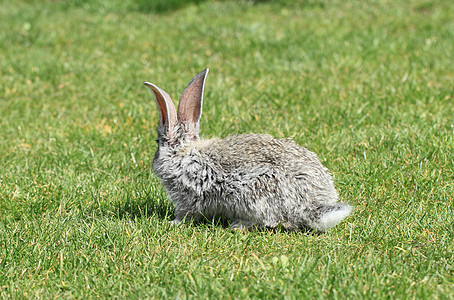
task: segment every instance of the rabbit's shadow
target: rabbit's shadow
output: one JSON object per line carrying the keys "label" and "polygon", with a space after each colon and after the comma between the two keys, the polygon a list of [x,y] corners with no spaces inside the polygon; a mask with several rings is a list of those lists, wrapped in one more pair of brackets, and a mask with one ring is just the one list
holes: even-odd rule
{"label": "rabbit's shadow", "polygon": [[133,200],[127,198],[126,201],[118,202],[114,205],[115,215],[120,219],[132,219],[143,218],[156,217],[159,219],[169,221],[174,218],[174,209],[172,204],[157,197],[148,196],[146,197]]}
{"label": "rabbit's shadow", "polygon": [[[167,201],[149,196],[135,201],[128,199],[125,202],[117,203],[114,208],[119,219],[131,219],[155,217],[165,222],[170,222],[175,218],[173,205]],[[234,232],[252,232],[269,233],[274,234],[287,232],[288,233],[298,233],[306,235],[312,235],[316,236],[322,234],[308,227],[304,227],[297,231],[290,231],[280,226],[275,228],[263,227],[254,227],[254,226],[244,229],[232,229],[230,221],[220,217],[213,218],[204,218],[198,221],[185,221],[178,226],[210,227],[211,228],[220,228]]]}
{"label": "rabbit's shadow", "polygon": [[229,230],[234,233],[263,233],[276,234],[280,233],[299,234],[314,236],[324,234],[308,227],[303,227],[298,230],[288,230],[280,226],[274,228],[266,227],[261,227],[253,226],[246,228],[231,228],[231,221],[221,217],[214,217],[212,218],[203,218],[197,221],[191,220],[186,220],[182,222],[177,224],[177,226],[191,226],[200,228],[204,227],[212,229],[221,228],[225,230]]}

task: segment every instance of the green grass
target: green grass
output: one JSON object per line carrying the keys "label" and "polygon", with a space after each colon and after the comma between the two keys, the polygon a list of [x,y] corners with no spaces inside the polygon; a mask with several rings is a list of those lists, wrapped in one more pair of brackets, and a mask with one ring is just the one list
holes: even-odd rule
{"label": "green grass", "polygon": [[[0,227],[0,297],[5,298],[229,298],[321,298],[454,299],[454,6],[451,1],[414,0],[410,1],[199,1],[160,8],[144,1],[73,1],[3,1],[0,7]],[[176,99],[193,75],[209,66],[201,134],[208,137],[250,132],[267,132],[279,137],[289,136],[319,154],[323,163],[333,171],[341,198],[355,206],[355,214],[326,234],[271,232],[233,232],[217,224],[171,227],[173,209],[152,170],[158,115],[150,93],[141,85],[145,80],[158,84]]]}

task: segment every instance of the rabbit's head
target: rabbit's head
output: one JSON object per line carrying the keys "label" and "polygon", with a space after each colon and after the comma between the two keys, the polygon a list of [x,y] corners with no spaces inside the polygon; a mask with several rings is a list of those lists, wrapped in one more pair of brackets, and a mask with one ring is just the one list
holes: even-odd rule
{"label": "rabbit's head", "polygon": [[154,84],[147,82],[143,83],[155,94],[155,99],[160,116],[158,131],[158,146],[169,146],[174,147],[198,139],[200,118],[202,113],[203,95],[205,80],[208,73],[209,69],[207,68],[194,77],[183,92],[179,100],[178,110],[176,110],[171,97],[163,90]]}

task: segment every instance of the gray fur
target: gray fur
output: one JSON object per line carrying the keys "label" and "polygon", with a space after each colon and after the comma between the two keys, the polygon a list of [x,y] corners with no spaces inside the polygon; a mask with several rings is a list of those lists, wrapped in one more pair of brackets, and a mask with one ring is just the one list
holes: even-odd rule
{"label": "gray fur", "polygon": [[[162,119],[169,119],[164,108],[173,105],[170,99],[164,106],[157,101],[161,120],[158,130],[158,147],[153,164],[154,171],[161,180],[175,206],[176,212],[175,224],[188,219],[198,221],[206,218],[210,219],[220,217],[230,222],[232,228],[275,228],[281,226],[288,230],[298,230],[304,228],[310,228],[323,232],[336,224],[349,214],[352,209],[350,205],[336,202],[338,197],[329,170],[321,164],[315,153],[298,145],[292,139],[276,139],[270,135],[249,134],[230,136],[224,139],[200,139],[198,133],[203,93],[203,87],[208,68],[196,76],[184,91],[190,90],[192,94],[183,93],[177,115],[194,116],[184,118],[183,122],[179,117],[175,124],[163,124]],[[159,97],[156,93],[163,90],[151,88],[151,83],[144,83]],[[188,111],[192,108],[197,109],[195,113]],[[192,101],[198,101],[196,106]],[[184,106],[181,101],[186,101]]]}

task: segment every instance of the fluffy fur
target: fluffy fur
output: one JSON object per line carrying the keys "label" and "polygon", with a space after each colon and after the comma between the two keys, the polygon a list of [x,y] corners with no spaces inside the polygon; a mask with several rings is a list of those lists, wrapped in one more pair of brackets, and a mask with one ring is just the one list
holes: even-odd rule
{"label": "fluffy fur", "polygon": [[298,145],[292,139],[277,139],[269,135],[250,134],[231,136],[224,139],[200,139],[198,135],[200,118],[202,109],[204,84],[208,69],[195,76],[181,96],[177,113],[168,94],[151,83],[144,83],[154,92],[160,115],[160,123],[158,129],[158,147],[153,164],[154,171],[161,180],[175,206],[176,213],[175,223],[187,220],[199,221],[205,218],[221,218],[230,222],[232,228],[275,228],[280,226],[288,230],[298,230],[304,228],[310,228],[324,232],[344,219],[352,210],[351,205],[336,202],[338,197],[329,170],[321,164],[315,153]]}

